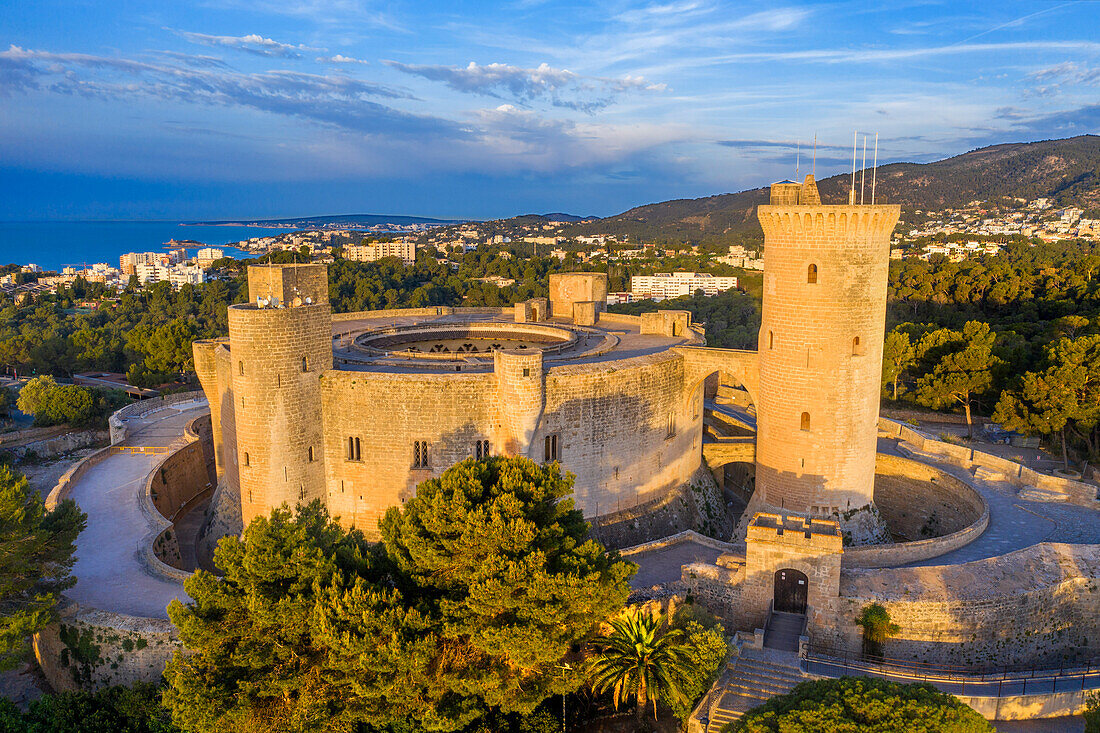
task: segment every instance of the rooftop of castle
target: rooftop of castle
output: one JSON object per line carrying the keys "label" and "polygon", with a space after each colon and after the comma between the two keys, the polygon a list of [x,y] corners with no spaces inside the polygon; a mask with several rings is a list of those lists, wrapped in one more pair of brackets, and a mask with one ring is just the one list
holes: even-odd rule
{"label": "rooftop of castle", "polygon": [[468,308],[440,308],[409,310],[373,311],[333,318],[334,368],[353,371],[439,373],[493,371],[494,350],[541,351],[546,367],[597,363],[657,355],[677,345],[702,344],[701,331],[689,330],[682,336],[666,336],[641,332],[640,318],[603,313],[594,326],[578,326],[570,319],[559,317],[537,322],[517,323],[511,309]]}

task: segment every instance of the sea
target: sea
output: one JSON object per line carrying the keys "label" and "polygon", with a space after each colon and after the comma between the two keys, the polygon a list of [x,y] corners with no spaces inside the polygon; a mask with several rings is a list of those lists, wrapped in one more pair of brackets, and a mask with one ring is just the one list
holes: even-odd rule
{"label": "sea", "polygon": [[242,258],[258,255],[224,245],[252,238],[293,231],[289,229],[228,225],[187,225],[180,221],[0,221],[0,265],[12,263],[22,265],[34,263],[44,270],[59,270],[67,266],[81,267],[103,261],[118,268],[120,255],[130,252],[163,252],[169,240],[194,240],[203,244],[185,245],[191,256],[202,246],[215,246],[225,249],[226,256]]}

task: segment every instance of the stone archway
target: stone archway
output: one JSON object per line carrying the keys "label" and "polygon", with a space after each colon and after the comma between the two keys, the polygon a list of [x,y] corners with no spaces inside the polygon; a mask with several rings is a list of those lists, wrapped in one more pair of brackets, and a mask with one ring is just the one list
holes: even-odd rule
{"label": "stone archway", "polygon": [[791,568],[783,568],[774,572],[773,611],[800,614],[806,614],[809,584],[807,575],[799,570]]}

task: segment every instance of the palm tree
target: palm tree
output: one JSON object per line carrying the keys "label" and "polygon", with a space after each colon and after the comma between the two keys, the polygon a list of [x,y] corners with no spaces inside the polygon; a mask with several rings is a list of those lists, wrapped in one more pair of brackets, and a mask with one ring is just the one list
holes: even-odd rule
{"label": "palm tree", "polygon": [[611,691],[615,708],[628,703],[632,696],[636,700],[635,718],[640,727],[646,703],[652,703],[655,720],[657,713],[657,698],[662,690],[667,690],[674,698],[682,699],[681,683],[690,675],[689,646],[681,629],[665,629],[665,614],[655,614],[631,607],[620,617],[609,622],[612,632],[593,643],[600,652],[591,665],[590,672],[593,688],[598,692]]}

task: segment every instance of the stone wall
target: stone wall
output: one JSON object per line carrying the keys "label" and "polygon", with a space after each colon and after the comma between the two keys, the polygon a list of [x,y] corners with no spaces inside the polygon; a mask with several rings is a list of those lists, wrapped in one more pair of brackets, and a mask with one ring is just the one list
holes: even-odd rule
{"label": "stone wall", "polygon": [[929,438],[910,427],[893,420],[882,418],[879,422],[879,431],[885,435],[898,438],[918,451],[925,453],[936,459],[971,470],[981,468],[993,476],[1002,478],[1019,486],[1034,487],[1062,495],[1066,500],[1083,506],[1100,507],[1100,502],[1097,497],[1100,490],[1095,484],[1039,472],[1014,461],[959,445]]}
{"label": "stone wall", "polygon": [[986,509],[986,504],[980,494],[961,480],[937,468],[902,457],[881,453],[877,455],[874,500],[896,542],[912,542],[952,534],[968,527],[978,520]]}
{"label": "stone wall", "polygon": [[856,653],[861,645],[861,630],[852,622],[864,606],[875,601],[884,605],[901,629],[898,635],[886,642],[885,655],[922,662],[979,669],[1001,666],[1050,666],[1087,659],[1100,653],[1100,546],[1044,543],[1002,556],[958,565],[874,570],[844,570],[841,575],[840,597],[835,627],[814,637],[814,642],[830,644]]}
{"label": "stone wall", "polygon": [[156,683],[161,679],[165,666],[175,651],[181,648],[174,626],[169,621],[135,617],[94,609],[84,609],[73,602],[61,608],[59,621],[47,627],[34,637],[33,644],[36,658],[45,677],[55,691],[95,690],[112,685],[131,685],[138,681]]}
{"label": "stone wall", "polygon": [[64,427],[60,434],[50,435],[35,439],[26,439],[22,441],[6,443],[2,446],[2,450],[9,452],[20,458],[32,455],[38,458],[54,458],[81,449],[99,445],[104,445],[110,443],[110,433],[102,430],[83,430],[75,431]]}
{"label": "stone wall", "polygon": [[[478,441],[489,440],[492,455],[525,455],[539,462],[548,458],[548,438],[565,470],[576,475],[574,499],[587,518],[598,517],[667,498],[691,479],[701,464],[701,416],[684,397],[682,358],[666,351],[655,355],[591,364],[573,364],[545,369],[538,354],[497,353],[494,373],[405,373],[329,371],[321,383],[327,499],[331,511],[347,524],[372,532],[388,507],[398,505],[414,493],[416,485],[475,453]],[[415,466],[417,444],[428,444],[427,466]],[[349,456],[349,440],[358,442],[359,457]],[[623,537],[628,544],[638,536]]]}

